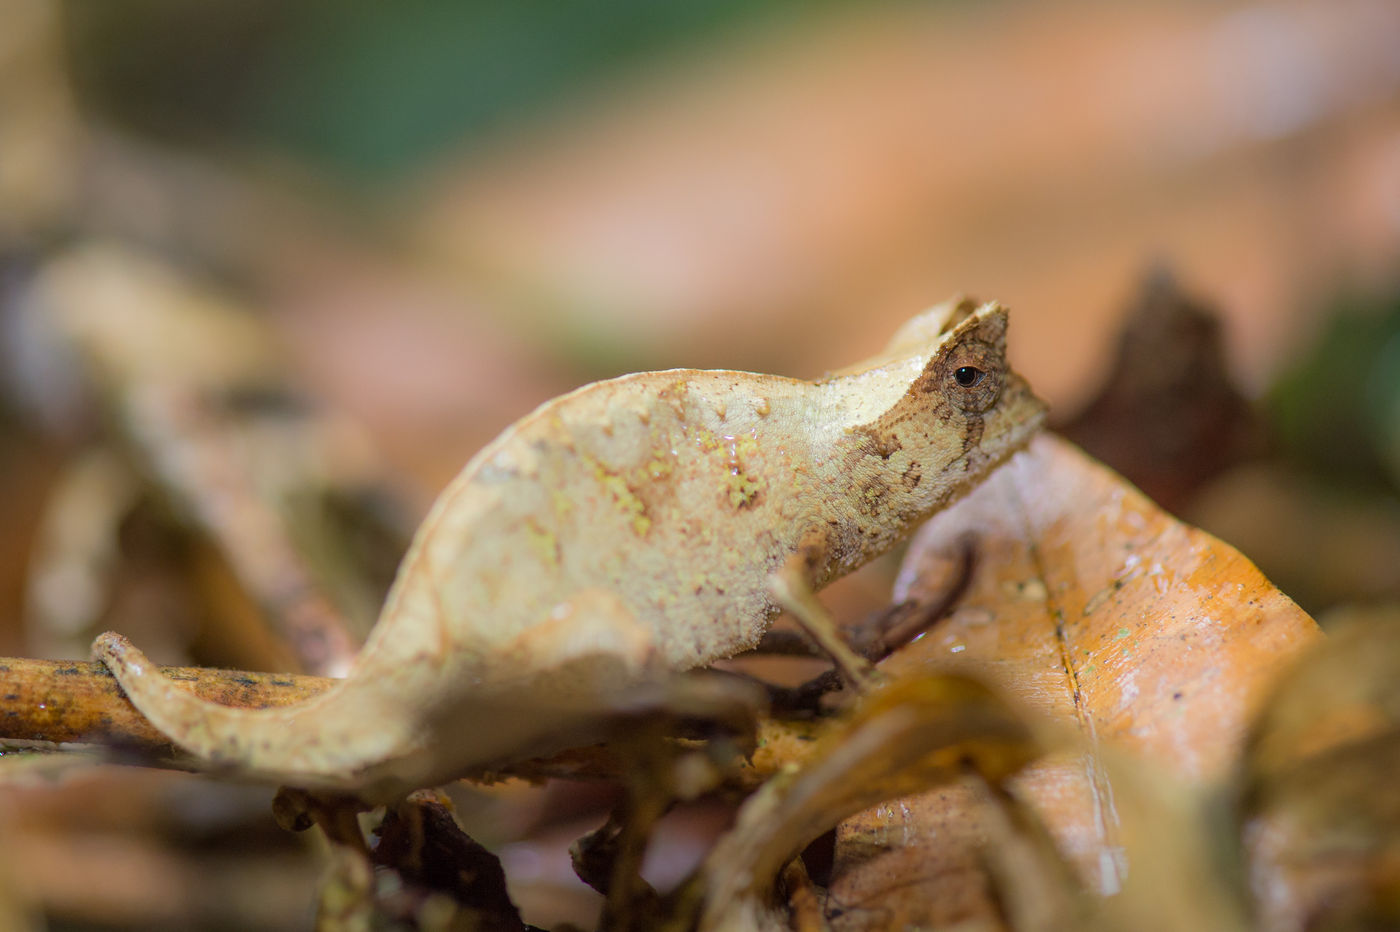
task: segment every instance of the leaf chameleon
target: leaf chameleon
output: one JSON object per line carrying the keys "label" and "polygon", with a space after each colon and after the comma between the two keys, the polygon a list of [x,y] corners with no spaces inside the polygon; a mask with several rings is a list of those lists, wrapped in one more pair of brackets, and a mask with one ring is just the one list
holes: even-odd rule
{"label": "leaf chameleon", "polygon": [[938,306],[904,324],[881,355],[817,382],[735,371],[674,370],[639,373],[588,385],[542,405],[481,450],[441,494],[409,549],[375,628],[346,679],[305,704],[275,709],[233,709],[200,698],[163,674],[123,637],[109,632],[96,639],[93,654],[110,668],[137,709],[177,745],[211,765],[251,778],[388,796],[542,750],[630,687],[669,671],[697,667],[753,647],[777,612],[769,577],[795,553],[805,556],[814,589],[851,571],[893,546],[933,513],[963,494],[1028,441],[1043,419],[1043,406],[1005,362],[1006,310],[959,300]]}

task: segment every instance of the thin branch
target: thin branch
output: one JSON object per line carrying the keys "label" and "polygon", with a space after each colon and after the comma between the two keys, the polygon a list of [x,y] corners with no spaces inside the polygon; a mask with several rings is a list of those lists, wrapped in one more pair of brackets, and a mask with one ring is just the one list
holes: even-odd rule
{"label": "thin branch", "polygon": [[[169,769],[197,769],[195,760],[181,753],[132,706],[108,670],[100,663],[0,657],[0,741],[70,743],[108,746],[124,751],[122,762]],[[293,705],[331,688],[335,679],[305,675],[273,674],[194,667],[160,667],[164,674],[187,683],[197,695],[225,705],[254,709]],[[617,779],[627,773],[626,763],[605,744],[565,750],[550,757],[519,761],[497,771],[475,773],[472,778],[484,783],[507,778]],[[748,778],[755,782],[767,775],[756,771]]]}
{"label": "thin branch", "polygon": [[[108,670],[100,663],[0,657],[0,740],[15,740],[114,745],[140,753],[170,755],[171,743],[131,705]],[[271,674],[186,667],[165,667],[161,670],[171,677],[189,683],[194,692],[213,701],[232,706],[262,708],[294,704],[322,692],[336,681],[332,679],[301,675]]]}

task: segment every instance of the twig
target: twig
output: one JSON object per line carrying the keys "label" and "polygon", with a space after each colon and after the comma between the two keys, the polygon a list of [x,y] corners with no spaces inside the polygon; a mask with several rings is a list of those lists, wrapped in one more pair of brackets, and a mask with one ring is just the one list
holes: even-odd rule
{"label": "twig", "polygon": [[[123,762],[167,769],[197,769],[194,760],[182,754],[131,705],[108,670],[100,663],[0,657],[0,742],[43,742],[106,745],[127,752]],[[305,675],[273,674],[191,667],[160,667],[164,674],[185,682],[198,695],[226,705],[248,708],[264,708],[296,704],[331,688],[335,679]],[[628,764],[606,744],[569,749],[547,757],[514,762],[498,770],[470,774],[470,779],[488,783],[503,779],[617,779],[628,775]],[[770,775],[755,769],[744,776],[754,785]]]}
{"label": "twig", "polygon": [[[91,662],[0,658],[0,740],[11,740],[110,744],[141,753],[169,755],[171,743],[132,707],[105,666]],[[163,667],[163,673],[188,683],[198,695],[226,705],[257,708],[295,704],[323,691],[335,682],[331,679],[300,675],[256,673],[185,667]]]}

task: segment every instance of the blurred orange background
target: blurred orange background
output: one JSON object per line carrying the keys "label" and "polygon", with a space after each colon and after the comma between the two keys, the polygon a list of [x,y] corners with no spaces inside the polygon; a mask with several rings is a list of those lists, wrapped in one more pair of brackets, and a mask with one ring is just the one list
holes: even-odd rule
{"label": "blurred orange background", "polygon": [[[1226,317],[1231,364],[1256,394],[1314,332],[1325,301],[1337,288],[1382,290],[1393,283],[1400,246],[1400,9],[1382,0],[1246,3],[1049,3],[699,4],[686,22],[619,1],[584,17],[529,3],[513,13],[450,14],[442,3],[412,12],[281,12],[272,4],[216,5],[195,13],[164,2],[111,4],[118,12],[11,0],[5,158],[8,202],[54,188],[49,213],[29,222],[119,233],[251,281],[302,360],[307,380],[355,413],[433,489],[487,438],[535,403],[580,380],[638,368],[723,365],[813,375],[871,351],[907,315],[956,291],[996,298],[1013,307],[1015,360],[1062,414],[1086,398],[1105,368],[1121,307],[1150,263],[1169,262],[1190,290],[1211,297]],[[512,67],[472,64],[495,35]]]}

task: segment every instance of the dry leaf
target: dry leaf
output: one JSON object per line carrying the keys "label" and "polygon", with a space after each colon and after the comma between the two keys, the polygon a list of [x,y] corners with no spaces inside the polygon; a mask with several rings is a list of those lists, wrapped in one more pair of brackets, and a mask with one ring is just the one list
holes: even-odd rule
{"label": "dry leaf", "polygon": [[[209,614],[240,635],[234,641],[255,640],[239,614],[224,607],[246,601],[235,589],[247,588],[256,629],[259,609],[295,650],[272,645],[258,661],[275,669],[300,668],[317,673],[342,675],[382,596],[374,576],[388,577],[357,559],[355,535],[394,550],[390,568],[407,542],[369,514],[368,497],[386,482],[368,440],[347,419],[310,408],[291,375],[272,330],[255,309],[155,256],[117,245],[90,242],[56,254],[37,269],[19,311],[50,341],[51,364],[71,363],[123,445],[123,459],[154,486],[179,518],[213,542],[220,555],[201,583],[215,591],[222,577],[227,584],[208,600],[218,608]],[[68,622],[69,634],[101,618],[96,606]]]}
{"label": "dry leaf", "polygon": [[[951,617],[882,665],[891,676],[919,676],[955,671],[981,676],[1084,736],[1089,751],[1036,763],[1013,782],[1013,791],[1042,819],[1089,889],[1108,895],[1120,890],[1126,878],[1125,833],[1115,802],[1115,784],[1097,747],[1108,743],[1191,783],[1220,777],[1237,755],[1247,726],[1280,668],[1319,637],[1315,623],[1232,548],[1171,518],[1120,478],[1056,437],[1043,437],[962,503],[931,521],[910,546],[895,598],[930,596],[922,587],[970,534],[978,557],[968,592]],[[888,928],[891,921],[935,926],[969,918],[997,923],[995,894],[979,854],[985,816],[968,793],[952,787],[879,806],[846,821],[838,831],[828,915],[839,930]]]}
{"label": "dry leaf", "polygon": [[736,825],[710,853],[701,871],[705,902],[698,927],[703,930],[764,929],[784,926],[772,905],[771,889],[784,865],[844,815],[893,796],[934,785],[950,785],[972,772],[999,783],[1042,753],[1027,724],[1001,698],[976,681],[956,676],[899,679],[864,697],[847,720],[832,727],[804,764],[777,774],[746,801],[736,817]]}
{"label": "dry leaf", "polygon": [[1400,794],[1394,790],[1395,773],[1400,766],[1400,608],[1392,606],[1332,613],[1327,617],[1329,638],[1293,668],[1253,730],[1243,776],[1240,816],[1248,859],[1250,885],[1262,927],[1272,930],[1393,928],[1400,919]]}
{"label": "dry leaf", "polygon": [[1205,482],[1230,467],[1263,451],[1263,424],[1238,387],[1228,361],[1221,316],[1217,309],[1182,290],[1168,269],[1158,268],[1144,279],[1124,322],[1112,367],[1093,401],[1059,429],[1068,438],[1127,477],[1162,506],[1177,512]]}

